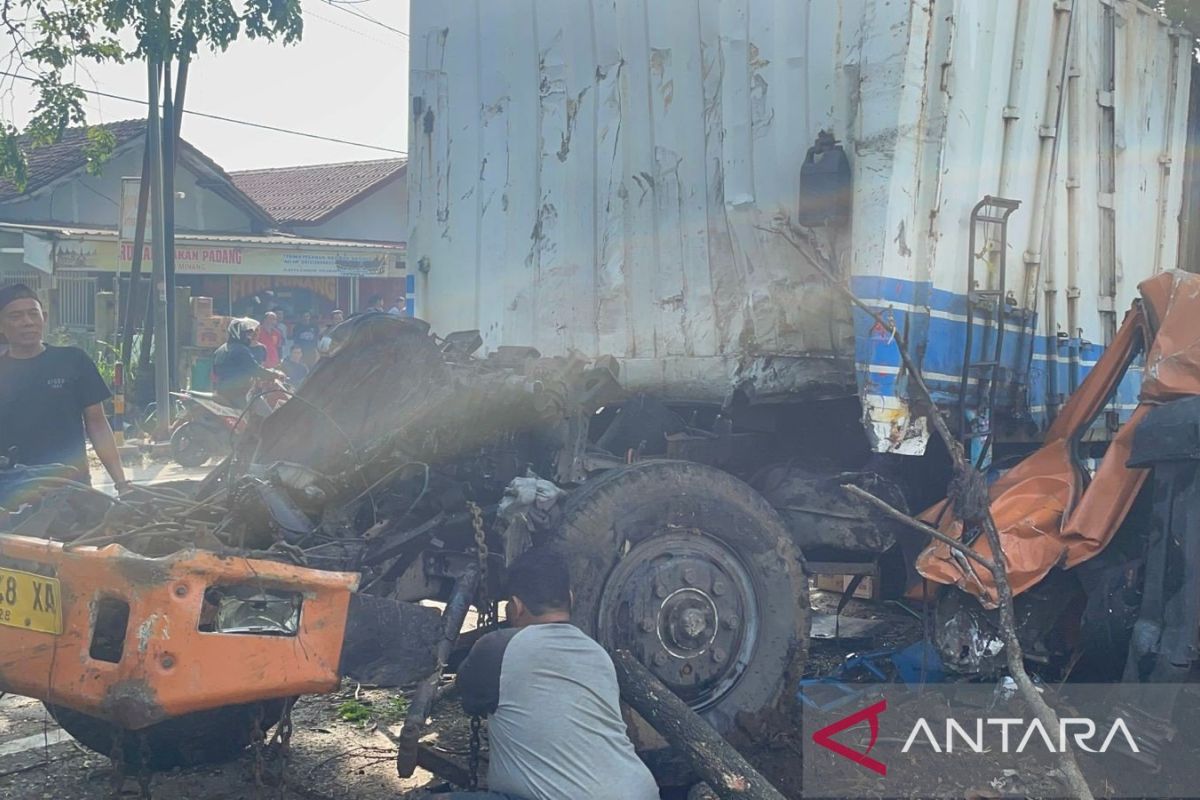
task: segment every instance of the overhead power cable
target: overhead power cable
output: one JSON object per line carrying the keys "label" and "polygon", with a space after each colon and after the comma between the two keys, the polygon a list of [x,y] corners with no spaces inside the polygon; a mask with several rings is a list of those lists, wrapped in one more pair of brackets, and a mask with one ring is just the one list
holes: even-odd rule
{"label": "overhead power cable", "polygon": [[343,30],[390,48],[395,46],[395,42],[378,38],[358,29],[340,23],[334,20],[311,11],[305,11],[305,19],[311,18],[316,19]]}
{"label": "overhead power cable", "polygon": [[362,12],[358,11],[346,4],[336,2],[333,0],[324,0],[328,5],[341,10],[358,18],[364,20],[401,36],[405,38],[409,38],[409,33],[400,29],[387,24]]}
{"label": "overhead power cable", "polygon": [[[269,131],[303,137],[311,139],[374,150],[404,156],[408,155],[407,151],[366,143],[358,142],[302,131],[274,126],[262,123],[198,111],[184,108],[184,113],[192,116]],[[148,106],[148,100],[113,94],[97,90],[80,88],[86,94]],[[0,76],[33,82],[36,78],[16,73],[0,71]]]}

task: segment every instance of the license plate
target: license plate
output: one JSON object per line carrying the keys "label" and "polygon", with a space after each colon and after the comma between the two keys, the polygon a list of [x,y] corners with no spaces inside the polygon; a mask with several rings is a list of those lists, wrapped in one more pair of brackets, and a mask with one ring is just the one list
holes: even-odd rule
{"label": "license plate", "polygon": [[0,568],[0,625],[15,627],[58,635],[62,633],[61,587],[58,579],[21,571]]}

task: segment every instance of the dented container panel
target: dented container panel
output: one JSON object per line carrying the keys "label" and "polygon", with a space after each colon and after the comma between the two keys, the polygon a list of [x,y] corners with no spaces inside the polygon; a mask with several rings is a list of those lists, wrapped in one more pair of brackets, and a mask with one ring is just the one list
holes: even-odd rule
{"label": "dented container panel", "polygon": [[[1006,236],[1008,311],[999,404],[1005,414],[1037,426],[1086,373],[1147,275],[1176,266],[1187,112],[1190,41],[1147,7],[1125,0],[902,1],[736,0],[530,0],[504,2],[412,0],[409,268],[415,268],[417,313],[442,331],[479,327],[488,349],[507,344],[621,357],[625,383],[680,398],[722,401],[745,376],[762,374],[765,359],[786,357],[797,397],[858,393],[878,450],[922,452],[927,433],[910,415],[893,342],[847,304],[774,228],[797,209],[801,162],[820,130],[830,131],[845,144],[853,176],[852,220],[832,235],[815,235],[844,281],[900,324],[941,402],[955,403],[966,341],[967,259],[976,258],[982,288],[994,287],[998,238],[986,231],[969,254],[969,211],[984,194],[1020,200]],[[974,341],[987,343],[987,326],[979,325]]]}

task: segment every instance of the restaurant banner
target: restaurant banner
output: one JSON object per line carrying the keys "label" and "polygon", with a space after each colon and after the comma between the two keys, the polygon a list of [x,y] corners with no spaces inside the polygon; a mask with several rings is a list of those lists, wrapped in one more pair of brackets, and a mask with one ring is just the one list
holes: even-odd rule
{"label": "restaurant banner", "polygon": [[[263,245],[202,241],[177,243],[175,261],[177,274],[230,274],[327,277],[399,277],[403,275],[403,264],[393,249],[339,248],[335,246]],[[55,245],[54,265],[55,271],[94,271],[107,272],[129,272],[133,253],[132,243],[97,237],[60,240]],[[148,244],[143,251],[143,263],[147,270],[151,262],[151,250]]]}

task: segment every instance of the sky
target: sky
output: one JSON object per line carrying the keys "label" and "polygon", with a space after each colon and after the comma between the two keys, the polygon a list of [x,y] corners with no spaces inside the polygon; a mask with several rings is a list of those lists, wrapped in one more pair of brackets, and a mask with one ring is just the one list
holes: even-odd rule
{"label": "sky", "polygon": [[[223,53],[201,52],[191,65],[185,105],[188,109],[400,151],[407,151],[408,39],[384,26],[408,32],[409,0],[360,0],[333,4],[328,0],[303,0],[304,35],[296,45],[240,40]],[[187,115],[184,119],[181,136],[228,170],[401,157],[399,153],[320,141]],[[90,74],[78,73],[81,87],[139,99],[146,95],[146,69],[143,61],[122,65],[91,66]],[[145,105],[92,96],[88,110],[90,124],[145,116]],[[13,96],[5,100],[2,115],[22,126],[28,119],[36,97],[28,84],[18,81]]]}

